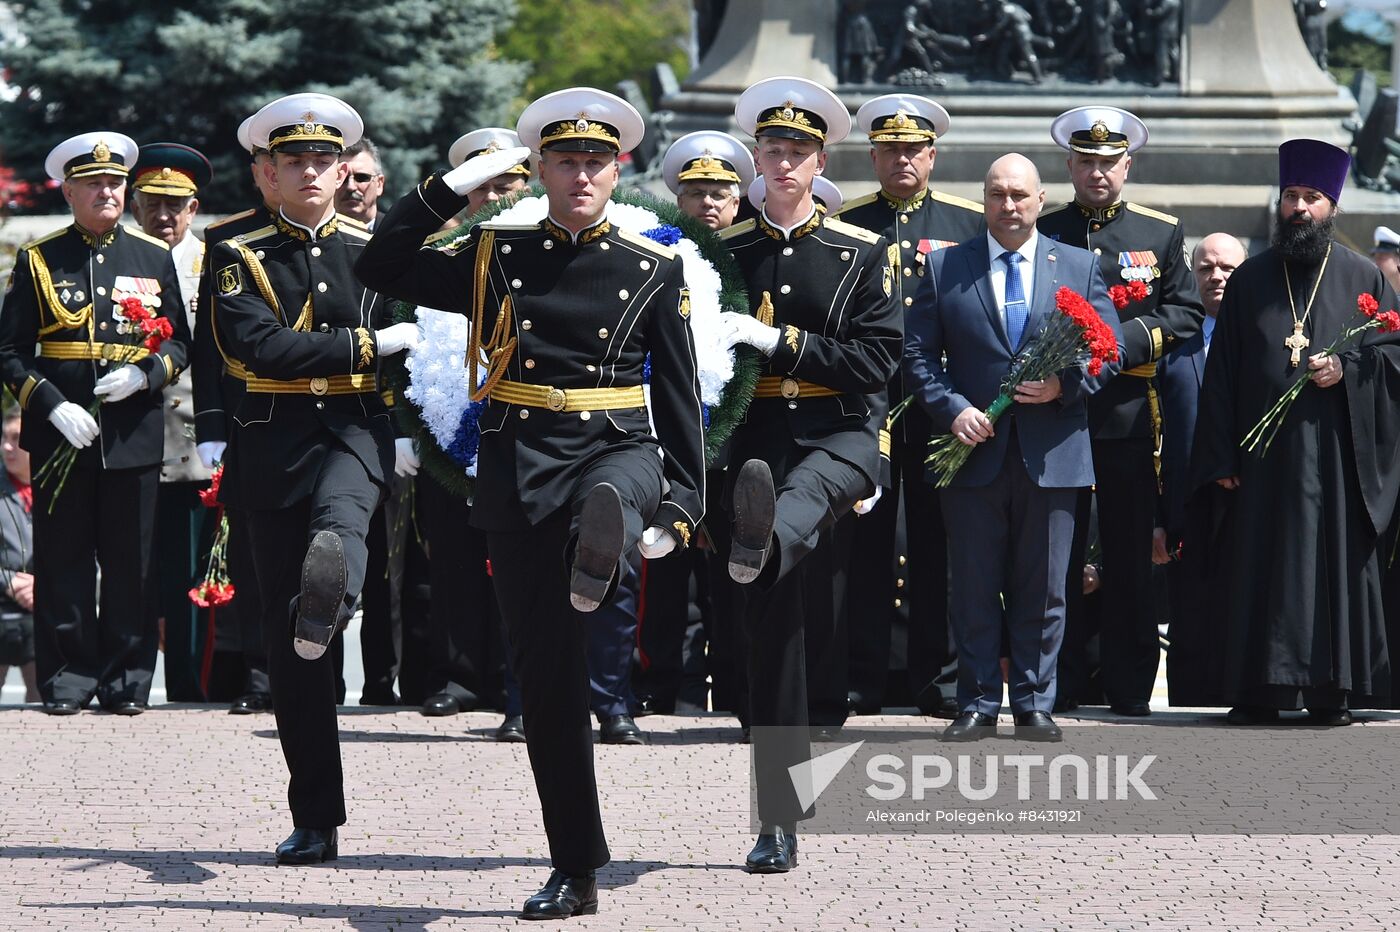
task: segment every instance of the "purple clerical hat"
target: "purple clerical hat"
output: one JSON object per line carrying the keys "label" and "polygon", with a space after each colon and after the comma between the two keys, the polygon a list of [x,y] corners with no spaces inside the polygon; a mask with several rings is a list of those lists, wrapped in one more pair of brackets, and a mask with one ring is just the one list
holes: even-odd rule
{"label": "purple clerical hat", "polygon": [[1293,186],[1309,187],[1325,193],[1334,203],[1338,202],[1350,168],[1351,160],[1347,151],[1324,141],[1303,138],[1285,141],[1279,148],[1280,190]]}

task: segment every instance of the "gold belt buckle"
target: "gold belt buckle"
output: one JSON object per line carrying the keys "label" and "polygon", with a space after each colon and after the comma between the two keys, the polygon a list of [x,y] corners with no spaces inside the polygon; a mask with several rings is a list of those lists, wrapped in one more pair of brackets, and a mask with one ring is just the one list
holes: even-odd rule
{"label": "gold belt buckle", "polygon": [[798,380],[789,377],[781,379],[780,388],[781,396],[786,399],[792,399],[797,398],[800,394],[800,386]]}
{"label": "gold belt buckle", "polygon": [[329,387],[329,383],[327,377],[314,377],[309,380],[309,387],[312,394],[319,396],[325,395]]}
{"label": "gold belt buckle", "polygon": [[102,342],[98,344],[100,347],[99,353],[101,358],[105,360],[112,360],[118,358],[118,354],[119,348],[117,344]]}
{"label": "gold belt buckle", "polygon": [[564,390],[557,388],[551,388],[546,396],[545,404],[548,409],[555,412],[562,412],[566,406],[566,394]]}

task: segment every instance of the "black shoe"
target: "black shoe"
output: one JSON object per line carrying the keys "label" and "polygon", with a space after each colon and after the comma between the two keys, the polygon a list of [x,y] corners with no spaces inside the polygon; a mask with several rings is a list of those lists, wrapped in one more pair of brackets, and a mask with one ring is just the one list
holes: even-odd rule
{"label": "black shoe", "polygon": [[606,744],[631,745],[640,745],[645,744],[645,737],[630,715],[613,715],[599,721],[599,729],[600,742]]}
{"label": "black shoe", "polygon": [[526,741],[522,715],[506,717],[495,732],[495,741],[509,743],[521,743]]}
{"label": "black shoe", "polygon": [[337,631],[346,592],[346,566],[342,541],[337,533],[319,530],[313,538],[304,559],[301,576],[301,586],[294,637],[294,650],[301,659],[316,660],[324,654]]}
{"label": "black shoe", "polygon": [[56,716],[66,716],[78,714],[81,710],[82,706],[77,700],[56,700],[44,704],[43,709],[45,713]]}
{"label": "black shoe", "polygon": [[636,702],[635,717],[643,717],[656,714],[673,714],[675,710],[675,702],[667,703],[652,695],[645,695],[638,698]]}
{"label": "black shoe", "polygon": [[570,583],[570,601],[575,610],[582,612],[591,612],[597,609],[607,597],[621,557],[624,543],[624,514],[620,496],[614,485],[604,482],[594,486],[588,493],[579,512],[578,534]]}
{"label": "black shoe", "polygon": [[771,470],[765,461],[750,458],[740,469],[732,493],[733,526],[728,569],[732,579],[741,584],[753,583],[761,573],[770,553],[776,508],[776,501]]}
{"label": "black shoe", "polygon": [[250,692],[237,697],[231,704],[229,710],[230,714],[240,715],[271,711],[272,703],[270,694],[262,692]]}
{"label": "black shoe", "polygon": [[1112,712],[1117,715],[1131,717],[1146,717],[1152,715],[1148,702],[1129,702],[1131,703],[1114,704],[1110,707]]}
{"label": "black shoe", "polygon": [[445,692],[441,692],[428,697],[424,702],[420,710],[422,715],[429,717],[451,716],[463,711],[461,704],[455,695]]}
{"label": "black shoe", "polygon": [[552,871],[548,882],[534,895],[527,899],[520,914],[520,918],[530,920],[564,919],[572,916],[597,914],[598,908],[596,880],[594,873],[576,877],[570,876],[557,869]]}
{"label": "black shoe", "polygon": [[362,692],[358,705],[365,706],[396,706],[400,704],[399,698],[391,689],[385,690],[367,689]]}
{"label": "black shoe", "polygon": [[949,719],[956,719],[961,713],[961,707],[955,698],[935,693],[931,702],[919,706],[920,712],[926,716]]}
{"label": "black shoe", "polygon": [[1309,709],[1309,719],[1312,724],[1337,727],[1342,726],[1350,726],[1353,722],[1353,717],[1348,709],[1337,709],[1319,708],[1317,709]]}
{"label": "black shoe", "polygon": [[1241,726],[1275,724],[1280,720],[1278,710],[1254,706],[1242,705],[1230,709],[1226,717],[1227,724]]}
{"label": "black shoe", "polygon": [[1014,735],[1017,739],[1041,742],[1059,742],[1063,740],[1063,733],[1050,714],[1040,711],[1030,711],[1017,714],[1014,719]]}
{"label": "black shoe", "polygon": [[960,714],[943,732],[941,739],[946,742],[969,742],[994,737],[996,733],[996,717],[973,711]]}
{"label": "black shoe", "polygon": [[795,832],[787,832],[780,826],[764,825],[761,829],[756,844],[746,858],[745,870],[750,873],[764,874],[789,872],[797,863],[798,838]]}
{"label": "black shoe", "polygon": [[111,705],[108,709],[112,714],[124,716],[133,716],[141,714],[148,708],[146,703],[133,700],[126,700]]}
{"label": "black shoe", "polygon": [[312,864],[335,860],[338,855],[338,833],[336,828],[319,829],[298,827],[276,849],[275,855],[278,865],[301,864]]}

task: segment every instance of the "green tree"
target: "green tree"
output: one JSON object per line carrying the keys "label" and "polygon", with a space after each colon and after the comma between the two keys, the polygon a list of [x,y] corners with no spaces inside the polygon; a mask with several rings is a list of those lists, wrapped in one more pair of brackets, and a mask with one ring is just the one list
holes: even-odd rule
{"label": "green tree", "polygon": [[507,118],[528,69],[503,57],[494,42],[515,16],[516,0],[384,0],[349,5],[339,0],[206,0],[198,6],[176,0],[22,0],[11,4],[18,18],[19,37],[0,46],[0,59],[18,96],[0,104],[0,157],[26,178],[42,179],[44,154],[69,134],[107,128],[132,136],[137,142],[178,141],[199,149],[215,164],[215,179],[202,196],[206,211],[221,212],[243,208],[250,198],[245,155],[236,143],[236,129],[245,117],[276,96],[299,91],[322,91],[343,97],[361,112],[369,134],[381,148],[391,191],[405,191],[430,170],[443,166],[448,145],[462,132]]}
{"label": "green tree", "polygon": [[617,82],[629,78],[638,80],[645,89],[650,71],[659,62],[668,62],[680,77],[688,71],[687,44],[691,27],[691,0],[530,0],[522,5],[514,28],[501,37],[501,48],[508,57],[533,63],[533,70],[526,87],[527,100],[569,86],[585,85],[611,90]]}

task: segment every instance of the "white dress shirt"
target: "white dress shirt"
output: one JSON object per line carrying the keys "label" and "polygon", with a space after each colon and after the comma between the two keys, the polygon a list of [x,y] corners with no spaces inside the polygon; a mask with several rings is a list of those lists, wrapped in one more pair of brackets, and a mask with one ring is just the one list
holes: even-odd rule
{"label": "white dress shirt", "polygon": [[[997,308],[1004,327],[1006,323],[1005,312],[1005,295],[1007,271],[1006,261],[1000,258],[1003,253],[1012,252],[999,244],[989,231],[987,239],[990,261],[990,280]],[[1033,302],[1033,288],[1036,252],[1039,238],[1038,232],[1033,229],[1030,238],[1016,251],[1024,258],[1019,264],[1019,271],[1025,297],[1028,315]]]}

